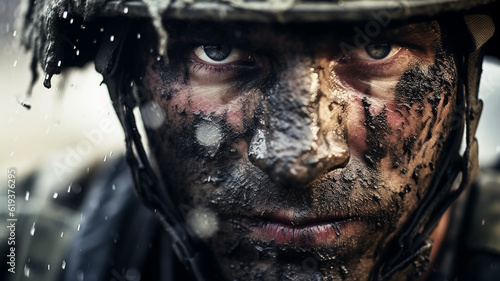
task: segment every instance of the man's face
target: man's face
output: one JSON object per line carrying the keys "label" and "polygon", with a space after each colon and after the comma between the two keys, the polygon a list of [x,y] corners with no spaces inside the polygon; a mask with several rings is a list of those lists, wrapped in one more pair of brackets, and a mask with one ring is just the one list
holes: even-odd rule
{"label": "man's face", "polygon": [[377,258],[377,252],[402,226],[424,195],[434,174],[436,162],[452,124],[456,87],[455,66],[452,56],[442,48],[439,25],[434,22],[409,24],[388,29],[370,38],[367,46],[356,46],[354,27],[335,24],[295,26],[248,24],[171,23],[166,27],[169,31],[169,65],[145,52],[146,63],[139,84],[145,95],[141,108],[151,150],[164,182],[194,232],[201,237],[227,280],[364,280]]}

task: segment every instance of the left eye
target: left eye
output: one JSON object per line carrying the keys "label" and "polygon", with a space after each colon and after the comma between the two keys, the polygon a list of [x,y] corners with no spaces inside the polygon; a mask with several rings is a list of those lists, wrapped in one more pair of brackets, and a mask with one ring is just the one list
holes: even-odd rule
{"label": "left eye", "polygon": [[193,52],[196,57],[203,62],[214,65],[221,64],[226,64],[234,62],[243,60],[245,59],[244,52],[233,48],[227,45],[203,45],[195,48]]}
{"label": "left eye", "polygon": [[389,43],[383,43],[377,44],[369,45],[363,48],[360,48],[354,51],[352,55],[357,59],[373,61],[386,59],[391,57],[395,55],[401,48],[401,47],[393,45]]}

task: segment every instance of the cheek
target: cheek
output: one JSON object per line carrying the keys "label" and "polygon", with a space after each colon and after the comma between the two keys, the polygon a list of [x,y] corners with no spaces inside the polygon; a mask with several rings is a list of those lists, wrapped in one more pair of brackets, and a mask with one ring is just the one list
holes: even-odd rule
{"label": "cheek", "polygon": [[[403,121],[405,118],[395,104],[394,100],[390,100],[373,98],[363,94],[358,93],[348,95],[347,117],[348,139],[351,154],[360,157],[368,149],[367,140],[368,135],[367,132],[368,128],[374,124],[367,124],[367,109],[370,116],[379,116],[383,111],[384,121],[388,126],[389,131],[394,132],[399,130]],[[370,105],[364,104],[363,100]],[[383,129],[381,128],[373,128],[376,129]]]}
{"label": "cheek", "polygon": [[[162,103],[164,107],[168,108],[168,115],[169,119],[177,123],[184,120],[190,122],[197,114],[210,115],[216,117],[225,117],[225,123],[229,125],[233,131],[240,132],[244,131],[245,123],[253,117],[253,112],[257,106],[259,101],[259,93],[255,90],[251,90],[246,92],[242,92],[232,87],[219,87],[215,86],[201,87],[191,87],[188,85],[177,85],[178,91],[175,92],[170,99]],[[173,87],[168,84],[166,87]]]}

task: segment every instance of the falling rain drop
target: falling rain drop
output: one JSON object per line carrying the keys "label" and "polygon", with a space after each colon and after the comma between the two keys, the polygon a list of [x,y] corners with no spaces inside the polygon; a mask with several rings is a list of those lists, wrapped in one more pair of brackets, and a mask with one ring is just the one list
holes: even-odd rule
{"label": "falling rain drop", "polygon": [[153,129],[157,129],[158,128],[164,124],[166,115],[162,108],[155,102],[149,102],[140,107],[141,113],[144,125],[147,128]]}
{"label": "falling rain drop", "polygon": [[84,272],[82,271],[78,271],[77,274],[77,280],[79,281],[83,281],[84,279]]}
{"label": "falling rain drop", "polygon": [[64,232],[61,232],[61,233],[60,237],[63,238],[64,234]]}
{"label": "falling rain drop", "polygon": [[56,191],[53,195],[53,197],[55,200],[58,196],[58,194]]}
{"label": "falling rain drop", "polygon": [[64,11],[62,15],[62,18],[65,19],[67,18],[68,12],[66,11]]}
{"label": "falling rain drop", "polygon": [[113,151],[110,151],[109,156],[112,156],[113,155]]}
{"label": "falling rain drop", "polygon": [[73,24],[74,20],[72,17],[69,22],[71,24]]}
{"label": "falling rain drop", "polygon": [[139,33],[137,33],[137,39],[141,39],[141,34]]}
{"label": "falling rain drop", "polygon": [[212,236],[218,229],[218,221],[217,217],[213,211],[206,209],[196,209],[192,211],[188,214],[187,224],[188,223],[190,227],[197,236],[201,238],[206,238]]}
{"label": "falling rain drop", "polygon": [[57,62],[57,66],[60,67],[61,67],[62,63],[62,61],[60,60]]}
{"label": "falling rain drop", "polygon": [[113,183],[112,188],[113,191],[116,190],[116,187]]}
{"label": "falling rain drop", "polygon": [[110,37],[110,41],[113,42],[115,37],[113,36],[115,35],[111,35]]}
{"label": "falling rain drop", "polygon": [[16,151],[11,151],[10,156],[13,156],[15,152]]}
{"label": "falling rain drop", "polygon": [[33,236],[34,236],[35,232],[35,222],[34,222],[30,230],[30,235]]}
{"label": "falling rain drop", "polygon": [[50,264],[47,265],[47,270],[50,270]]}
{"label": "falling rain drop", "polygon": [[68,187],[67,192],[70,193],[71,191],[72,185],[71,183]]}
{"label": "falling rain drop", "polygon": [[482,219],[481,224],[483,227],[485,224],[485,219]]}
{"label": "falling rain drop", "polygon": [[26,201],[28,201],[30,196],[30,192],[28,191],[26,191],[25,198]]}
{"label": "falling rain drop", "polygon": [[126,15],[129,11],[128,7],[125,7],[123,11]]}
{"label": "falling rain drop", "polygon": [[80,52],[79,50],[76,50],[76,56],[79,56]]}
{"label": "falling rain drop", "polygon": [[64,270],[66,266],[66,262],[67,261],[63,260],[61,266],[62,269]]}
{"label": "falling rain drop", "polygon": [[221,131],[218,125],[212,122],[208,121],[199,124],[196,129],[196,133],[195,131],[197,141],[202,145],[212,147],[218,146],[220,142],[222,135],[221,136]]}
{"label": "falling rain drop", "polygon": [[107,158],[106,154],[103,159],[103,162],[106,162]]}
{"label": "falling rain drop", "polygon": [[24,275],[27,277],[31,276],[30,275],[30,269],[26,264],[24,267]]}
{"label": "falling rain drop", "polygon": [[13,66],[14,67],[18,66],[17,65],[17,62],[19,61],[15,60]]}
{"label": "falling rain drop", "polygon": [[14,30],[13,32],[13,36],[14,38],[17,34],[17,30]]}
{"label": "falling rain drop", "polygon": [[78,224],[76,229],[78,230],[76,231],[80,231],[80,229],[81,225],[79,224]]}

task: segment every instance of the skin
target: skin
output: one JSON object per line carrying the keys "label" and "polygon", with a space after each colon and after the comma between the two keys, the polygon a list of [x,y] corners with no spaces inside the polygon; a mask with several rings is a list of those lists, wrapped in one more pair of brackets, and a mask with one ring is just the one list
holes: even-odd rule
{"label": "skin", "polygon": [[[363,45],[342,51],[340,42],[350,42],[352,28],[324,25],[307,27],[249,24],[169,24],[169,64],[165,65],[146,49],[140,57],[140,72],[135,82],[141,88],[143,116],[153,112],[160,117],[160,125],[146,126],[149,145],[165,186],[212,255],[212,259],[226,280],[366,280],[380,250],[403,224],[424,195],[435,171],[437,159],[452,124],[456,89],[455,66],[452,56],[442,48],[439,24],[433,22],[391,27],[369,44],[392,44],[388,55],[380,59],[372,59]],[[217,64],[208,60],[200,45],[229,44],[234,52],[228,63]],[[200,213],[209,215],[211,228],[201,230],[192,221]]]}

